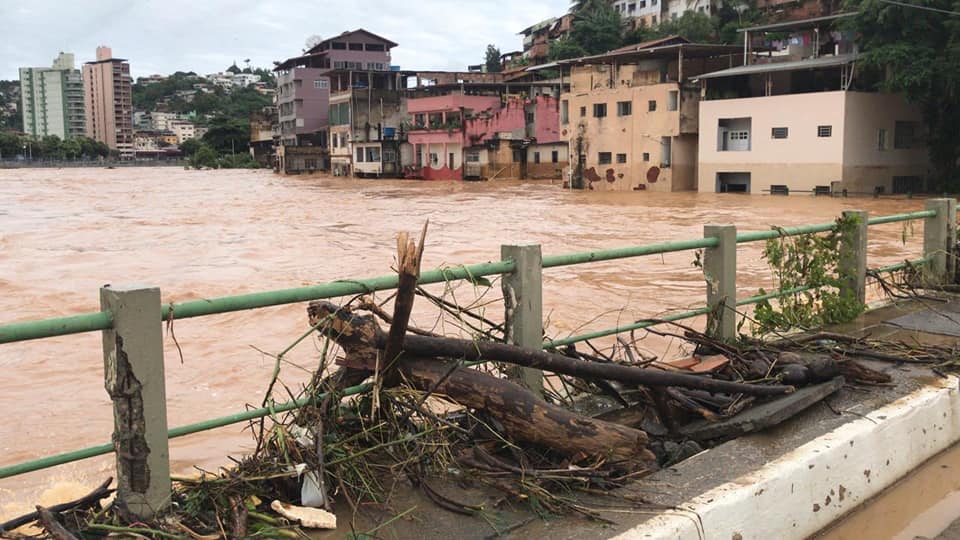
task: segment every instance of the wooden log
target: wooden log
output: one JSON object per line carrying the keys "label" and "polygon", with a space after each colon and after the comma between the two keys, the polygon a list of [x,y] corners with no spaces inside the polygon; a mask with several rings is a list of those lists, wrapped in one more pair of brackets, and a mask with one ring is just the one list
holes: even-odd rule
{"label": "wooden log", "polygon": [[407,382],[416,388],[441,394],[466,407],[484,411],[498,421],[511,439],[545,446],[569,456],[580,454],[606,457],[614,461],[640,461],[649,466],[655,462],[655,456],[646,449],[647,434],[640,430],[576,414],[544,401],[528,390],[515,383],[473,369],[458,367],[452,362],[445,361],[405,358],[399,368]]}
{"label": "wooden log", "polygon": [[[502,343],[407,335],[404,344],[404,351],[412,356],[434,358],[455,358],[469,361],[484,360],[503,362],[586,379],[614,380],[625,383],[658,387],[674,386],[699,389],[713,392],[736,393],[764,396],[788,394],[795,390],[793,386],[749,384],[713,379],[706,376],[689,375],[620,365],[583,361],[550,352],[528,349]],[[323,330],[333,339],[343,346],[349,357],[376,355],[375,350],[385,347],[387,338],[370,316],[353,316],[349,310],[326,301],[313,301],[308,308],[311,324],[315,325],[323,318],[333,314],[334,322]]]}
{"label": "wooden log", "polygon": [[39,516],[39,520],[42,524],[45,530],[56,540],[79,540],[72,534],[62,525],[61,525],[52,512],[48,509],[38,505],[36,509]]}
{"label": "wooden log", "polygon": [[[110,477],[102,483],[90,493],[78,499],[49,507],[48,510],[54,513],[57,513],[72,509],[95,505],[101,500],[108,497],[114,490],[108,488],[114,479]],[[36,520],[40,517],[39,512],[35,511],[0,524],[0,533],[7,531],[11,531]]]}

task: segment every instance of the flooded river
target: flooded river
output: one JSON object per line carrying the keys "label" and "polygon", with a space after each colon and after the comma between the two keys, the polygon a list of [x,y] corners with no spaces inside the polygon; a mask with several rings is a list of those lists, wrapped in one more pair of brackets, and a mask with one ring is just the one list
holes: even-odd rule
{"label": "flooded river", "polygon": [[[424,268],[496,260],[502,243],[538,242],[551,254],[699,237],[705,223],[736,223],[743,231],[832,220],[844,209],[866,209],[877,215],[921,209],[923,201],[694,194],[570,192],[550,183],[498,182],[487,183],[376,181],[318,177],[280,177],[264,171],[187,171],[170,168],[136,169],[0,170],[0,323],[97,311],[100,285],[140,283],[159,286],[167,302],[299,286],[332,280],[390,274],[397,231],[418,231],[427,218],[430,222]],[[109,441],[113,421],[104,387],[100,335],[95,333],[0,346],[0,466]],[[165,341],[169,425],[181,425],[242,410],[249,403],[258,404],[273,369],[273,360],[255,349],[277,354],[306,329],[304,304],[178,321],[174,328],[183,353],[182,363],[169,335]],[[701,306],[705,286],[690,252],[546,270],[543,299],[551,338]],[[0,515],[11,512],[12,504],[34,502],[44,488],[69,480],[94,485],[112,469],[112,458],[104,457],[0,481]],[[175,471],[186,472],[194,465],[214,467],[248,447],[251,439],[238,425],[171,441],[171,457]],[[919,256],[923,228],[918,222],[914,231],[895,224],[871,229],[870,264],[876,266]],[[740,296],[754,295],[758,286],[769,285],[769,272],[760,257],[760,243],[738,249]],[[282,378],[292,389],[303,382],[319,354],[309,341],[292,352]],[[421,306],[415,324],[430,327],[436,316]],[[651,338],[645,346],[661,355],[671,345]],[[475,291],[469,286],[456,289],[457,299],[469,298]],[[487,308],[491,318],[503,318],[496,304]]]}

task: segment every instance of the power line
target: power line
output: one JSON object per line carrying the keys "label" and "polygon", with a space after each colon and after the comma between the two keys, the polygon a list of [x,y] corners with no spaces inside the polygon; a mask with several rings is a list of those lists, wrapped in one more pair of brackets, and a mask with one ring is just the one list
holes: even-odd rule
{"label": "power line", "polygon": [[960,12],[940,9],[931,7],[912,4],[901,2],[894,0],[879,0],[880,2],[890,4],[906,7],[919,9],[934,12],[946,14],[951,15],[960,16]]}

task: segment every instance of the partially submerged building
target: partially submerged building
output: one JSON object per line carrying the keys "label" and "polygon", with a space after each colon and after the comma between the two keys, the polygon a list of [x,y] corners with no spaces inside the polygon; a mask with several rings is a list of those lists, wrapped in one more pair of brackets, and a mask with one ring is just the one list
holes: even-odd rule
{"label": "partially submerged building", "polygon": [[569,177],[571,187],[602,190],[630,190],[679,191],[696,189],[700,87],[690,82],[691,77],[742,63],[740,47],[690,43],[682,37],[673,36],[619,49],[600,55],[559,62],[564,77],[569,77],[569,91],[560,96],[560,135],[568,141],[571,158]]}
{"label": "partially submerged building", "polygon": [[329,143],[332,174],[337,176],[378,177],[399,177],[401,170],[401,142],[404,138],[403,122],[405,118],[400,89],[404,80],[404,73],[347,69],[331,71],[328,75],[331,82],[331,94],[329,108]]}
{"label": "partially submerged building", "polygon": [[797,192],[840,193],[911,192],[924,190],[929,167],[920,111],[899,96],[876,91],[880,74],[873,76],[857,72],[858,53],[851,34],[836,30],[831,24],[843,15],[768,25],[746,30],[753,36],[771,33],[776,40],[767,56],[747,57],[751,64],[699,75],[701,86],[699,129],[700,135],[698,189],[707,192],[790,193]]}
{"label": "partially submerged building", "polygon": [[407,177],[427,179],[456,179],[557,178],[567,160],[565,143],[559,134],[558,126],[560,86],[558,82],[520,82],[516,83],[462,80],[446,84],[421,84],[409,92],[406,103],[410,121],[408,139],[413,151],[413,162],[406,172]]}
{"label": "partially submerged building", "polygon": [[288,173],[329,169],[329,154],[328,150],[330,82],[328,75],[332,70],[349,70],[390,71],[390,50],[398,44],[363,29],[359,29],[324,40],[308,50],[302,55],[285,60],[276,66],[278,87],[277,93],[278,120],[280,135],[280,144],[277,151],[279,169]]}

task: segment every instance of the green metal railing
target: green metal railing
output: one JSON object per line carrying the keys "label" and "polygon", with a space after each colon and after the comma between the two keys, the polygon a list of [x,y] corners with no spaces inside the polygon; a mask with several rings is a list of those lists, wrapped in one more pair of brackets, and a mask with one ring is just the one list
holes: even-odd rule
{"label": "green metal railing", "polygon": [[[311,286],[165,304],[161,308],[158,320],[189,318],[394,289],[398,284],[398,277],[394,275],[355,280],[345,280]],[[113,321],[110,312],[95,312],[79,315],[13,323],[0,325],[0,344],[112,329]],[[718,238],[706,237],[695,239],[542,257],[542,269],[666,253],[719,247]],[[173,428],[167,432],[170,439],[297,409],[323,397],[320,395],[248,410],[217,418]],[[516,264],[512,259],[478,264],[437,269],[423,272],[419,283],[428,284],[460,280],[474,280],[484,276],[510,274],[516,270]],[[112,444],[103,444],[1,467],[0,479],[109,453],[114,449]],[[685,312],[543,343],[544,348],[554,348],[649,327],[662,321],[678,321],[706,315],[713,311],[709,306]],[[835,230],[836,222],[736,234],[736,244],[760,241],[781,237],[824,232]],[[942,218],[935,209],[869,218],[868,226],[922,219]],[[810,289],[802,287],[737,300],[736,306],[749,305],[798,293]],[[929,264],[933,256],[926,253],[922,259],[870,270],[871,273],[894,272],[908,267]],[[369,390],[369,385],[358,385],[347,390],[348,396]]]}

